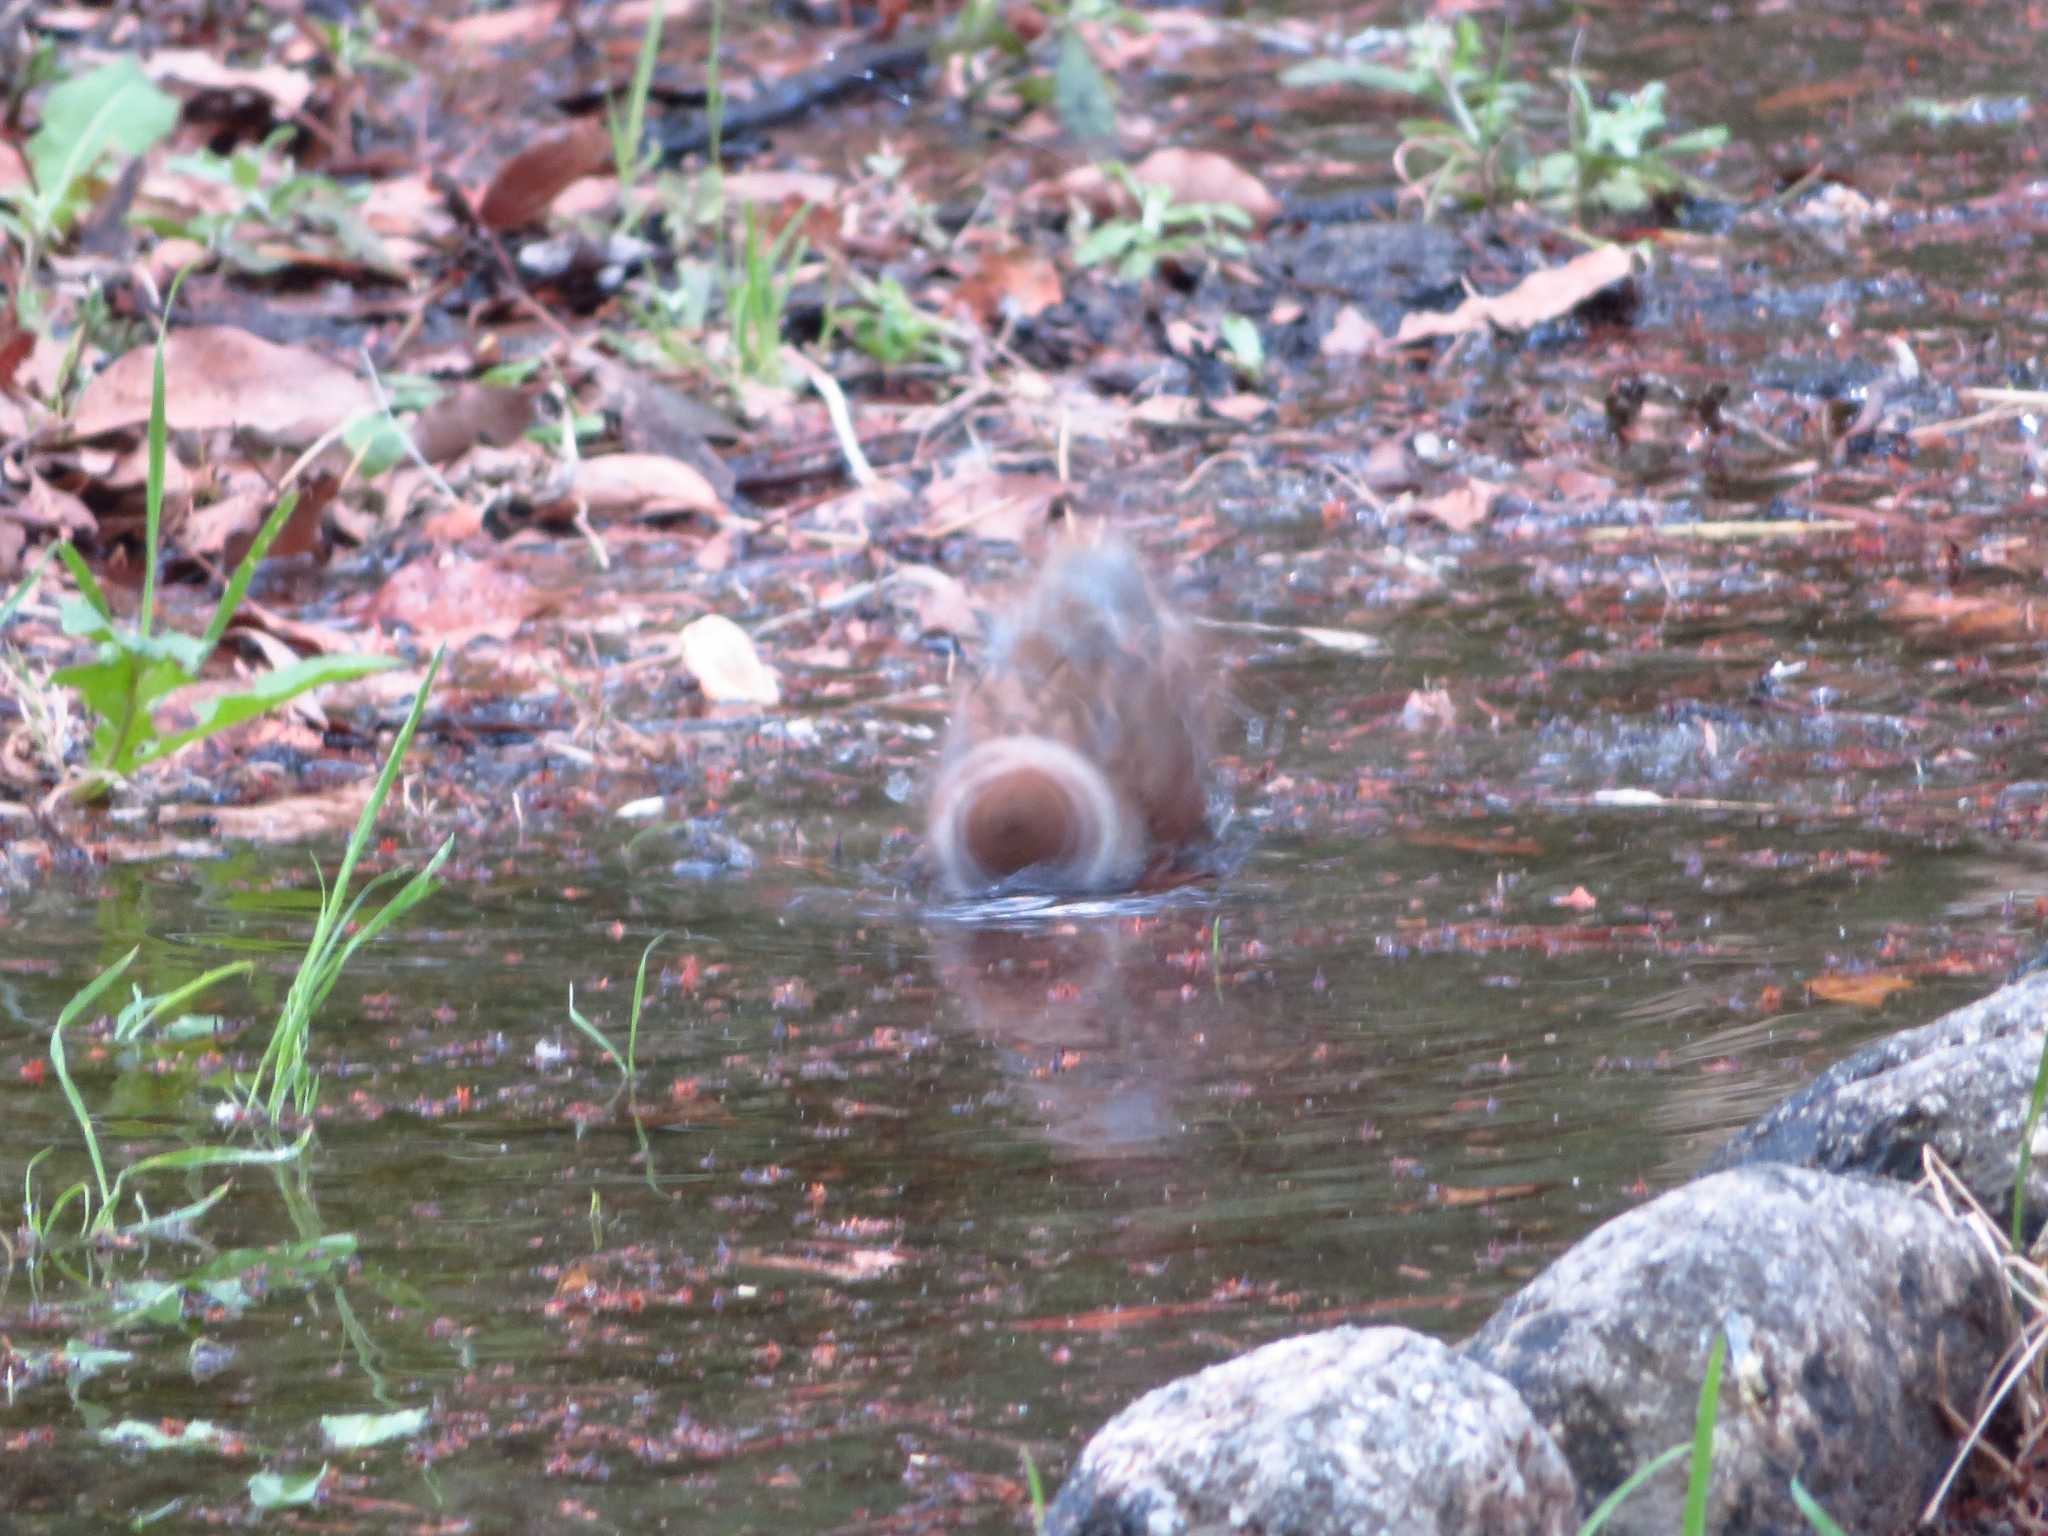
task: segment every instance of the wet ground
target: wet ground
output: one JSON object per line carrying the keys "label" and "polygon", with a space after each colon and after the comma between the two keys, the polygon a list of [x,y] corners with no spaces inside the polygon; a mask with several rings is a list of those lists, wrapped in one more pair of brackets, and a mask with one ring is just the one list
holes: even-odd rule
{"label": "wet ground", "polygon": [[[1585,60],[1623,82],[1665,77],[1689,118],[1733,129],[1716,180],[1756,198],[1818,166],[1887,210],[1853,228],[1785,215],[1670,244],[1630,314],[1524,343],[1480,340],[1451,364],[1317,364],[1272,435],[1168,498],[1214,446],[1121,471],[1114,446],[1084,454],[1092,496],[1154,553],[1229,661],[1227,874],[1166,896],[1062,907],[935,908],[903,875],[944,688],[942,654],[874,670],[787,658],[791,705],[772,720],[695,723],[679,747],[629,776],[596,774],[509,728],[497,756],[469,727],[435,736],[399,843],[460,832],[447,889],[351,968],[319,1026],[319,1141],[303,1169],[244,1172],[199,1231],[93,1256],[91,1275],[14,1264],[0,1298],[0,1492],[22,1531],[255,1524],[244,1485],[257,1470],[338,1474],[304,1528],[375,1531],[1017,1530],[1028,1517],[1024,1456],[1054,1485],[1088,1434],[1136,1393],[1275,1337],[1340,1321],[1387,1320],[1457,1338],[1578,1235],[1685,1176],[1722,1136],[1858,1043],[1984,993],[2041,944],[2048,878],[2034,833],[2048,802],[2032,592],[2041,565],[2031,419],[1912,436],[1978,409],[1960,390],[2028,382],[2042,319],[2031,46],[2023,6],[1930,7],[1881,16],[1847,5],[1741,8],[1707,35],[1690,6],[1599,11]],[[220,1032],[160,1049],[71,1046],[111,1164],[215,1134],[207,1073],[269,1024],[317,897],[303,851],[46,874],[0,897],[0,1174],[49,1147],[43,1196],[86,1169],[66,1103],[38,1064],[64,999],[133,942],[149,992],[244,956],[258,974],[219,993]],[[1459,531],[1334,497],[1385,440],[1507,488],[1487,522]],[[1285,152],[1382,162],[1389,144],[1303,109],[1263,123]],[[568,1001],[623,1045],[636,960],[657,933],[633,1091],[568,1018]],[[428,1409],[419,1434],[361,1453],[323,1444],[322,1415]],[[1902,77],[1930,100],[2023,103],[1956,123],[1893,114]],[[623,605],[658,600],[674,573],[657,553],[602,578]],[[611,718],[655,730],[675,700],[642,679],[605,697]],[[183,1278],[175,1319],[113,1321],[139,1281]],[[1154,87],[1207,101],[1234,78],[1202,54]],[[712,825],[668,830],[609,813],[650,793]],[[1561,15],[1522,18],[1520,45],[1561,61],[1571,44]],[[122,1442],[199,1419],[226,1437],[172,1452]],[[1737,425],[1710,433],[1692,401],[1725,383]],[[1371,634],[1362,653],[1248,623]],[[214,1180],[159,1180],[153,1209],[197,1198]],[[1627,380],[1648,381],[1643,415],[1609,404]]]}

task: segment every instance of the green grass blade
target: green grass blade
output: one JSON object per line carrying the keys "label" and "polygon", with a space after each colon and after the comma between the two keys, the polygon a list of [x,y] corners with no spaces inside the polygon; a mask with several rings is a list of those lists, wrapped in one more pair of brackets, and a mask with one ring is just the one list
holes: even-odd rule
{"label": "green grass blade", "polygon": [[94,1126],[78,1089],[70,1074],[63,1044],[63,1031],[124,973],[140,953],[138,945],[104,970],[66,1004],[51,1035],[50,1058],[64,1094],[80,1126],[94,1170],[103,1210],[111,1204],[112,1188],[108,1181]]}
{"label": "green grass blade", "polygon": [[2048,1034],[2044,1034],[2042,1048],[2025,1118],[2020,1132],[2017,1150],[2014,1190],[2012,1200],[2011,1239],[2014,1251],[2025,1253],[2024,1232],[2026,1188],[2030,1171],[2033,1139],[2048,1101]]}
{"label": "green grass blade", "polygon": [[219,966],[171,992],[151,997],[139,997],[118,1015],[113,1038],[118,1043],[128,1043],[139,1037],[151,1024],[181,1008],[186,1002],[231,976],[251,973],[254,968],[253,962],[244,960]]}
{"label": "green grass blade", "polygon": [[1711,1480],[1714,1431],[1718,1407],[1718,1397],[1728,1344],[1725,1330],[1717,1330],[1708,1358],[1705,1375],[1700,1391],[1691,1456],[1690,1476],[1681,1529],[1684,1536],[1705,1536],[1708,1499]]}
{"label": "green grass blade", "polygon": [[571,1023],[596,1045],[605,1055],[609,1057],[621,1073],[624,1080],[631,1082],[625,1060],[601,1030],[577,1010],[574,1004],[574,988],[571,982],[569,990],[568,1012]]}
{"label": "green grass blade", "polygon": [[279,500],[235,570],[222,594],[203,638],[204,653],[210,656],[239,607],[261,562],[295,510],[299,499],[299,492],[294,487]]}
{"label": "green grass blade", "polygon": [[112,611],[103,591],[82,557],[68,539],[53,546],[77,585],[82,597],[105,625],[111,628],[114,622]]}
{"label": "green grass blade", "polygon": [[1795,1477],[1790,1484],[1790,1494],[1795,1504],[1819,1536],[1846,1536],[1846,1532],[1822,1507]]}
{"label": "green grass blade", "polygon": [[14,590],[0,606],[0,627],[4,627],[32,591],[46,566],[59,549],[69,547],[68,543],[59,543],[45,547],[31,568]]}
{"label": "green grass blade", "polygon": [[637,1055],[637,1039],[642,1011],[648,962],[655,948],[667,935],[664,930],[648,942],[639,961],[631,1007],[626,1067],[629,1079],[636,1069]]}
{"label": "green grass blade", "polygon": [[1686,1444],[1679,1444],[1668,1448],[1638,1469],[1612,1491],[1592,1512],[1579,1529],[1578,1536],[1595,1536],[1622,1504],[1649,1480],[1684,1457],[1692,1448]]}

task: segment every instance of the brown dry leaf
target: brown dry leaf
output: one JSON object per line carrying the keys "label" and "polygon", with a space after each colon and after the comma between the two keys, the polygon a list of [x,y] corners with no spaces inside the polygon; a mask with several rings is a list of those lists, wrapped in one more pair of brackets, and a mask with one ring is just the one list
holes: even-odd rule
{"label": "brown dry leaf", "polygon": [[541,137],[507,160],[492,178],[477,206],[477,218],[488,230],[505,231],[541,222],[559,194],[582,177],[598,174],[613,164],[610,131],[598,119],[585,119]]}
{"label": "brown dry leaf", "polygon": [[80,498],[51,484],[42,476],[30,471],[28,493],[0,511],[0,516],[27,526],[68,534],[89,532],[97,528],[97,522],[90,510]]}
{"label": "brown dry leaf", "polygon": [[780,703],[780,687],[774,670],[762,662],[751,638],[736,623],[720,615],[707,614],[684,626],[679,637],[680,658],[686,670],[696,679],[706,698],[715,703],[737,703],[770,706]]}
{"label": "brown dry leaf", "polygon": [[1319,342],[1319,349],[1324,357],[1354,357],[1374,353],[1384,346],[1386,338],[1376,325],[1354,305],[1346,304],[1335,314],[1329,329]]}
{"label": "brown dry leaf", "polygon": [[1872,972],[1860,974],[1828,973],[1809,981],[1809,989],[1813,996],[1822,1000],[1868,1008],[1881,1007],[1892,994],[1911,988],[1914,984],[1910,979],[1895,972]]}
{"label": "brown dry leaf", "polygon": [[922,634],[946,633],[962,638],[976,638],[981,630],[980,618],[962,583],[948,573],[926,565],[902,565],[891,576],[890,596],[895,605],[912,613]]}
{"label": "brown dry leaf", "polygon": [[985,326],[994,327],[1004,320],[1032,318],[1062,301],[1064,292],[1057,266],[1047,255],[1022,246],[984,252],[955,287],[952,304],[968,311]]}
{"label": "brown dry leaf", "polygon": [[1454,532],[1465,532],[1483,523],[1489,514],[1493,500],[1500,488],[1497,484],[1473,477],[1469,477],[1459,484],[1436,496],[1420,502],[1414,507],[1417,513],[1435,518]]}
{"label": "brown dry leaf", "polygon": [[970,457],[933,480],[926,492],[927,516],[919,531],[920,536],[937,540],[970,528],[979,539],[1025,544],[1045,525],[1052,501],[1065,488],[1056,475],[1006,473]]}
{"label": "brown dry leaf", "polygon": [[318,793],[294,796],[248,806],[164,806],[158,813],[159,824],[199,823],[211,825],[219,837],[261,843],[296,842],[342,834],[353,826],[369,796],[371,782],[367,779]]}
{"label": "brown dry leaf", "polygon": [[447,464],[480,442],[502,447],[518,440],[534,420],[534,391],[469,382],[421,412],[412,429],[413,440],[423,457],[433,464]]}
{"label": "brown dry leaf", "polygon": [[[304,443],[357,415],[378,409],[374,391],[350,369],[308,348],[279,346],[233,326],[203,326],[171,331],[164,341],[167,423],[173,431],[207,431],[245,427],[285,443]],[[83,438],[143,426],[149,419],[154,347],[143,344],[120,357],[86,385],[71,423],[76,436]]]}
{"label": "brown dry leaf", "polygon": [[1890,599],[1887,616],[1909,624],[1941,626],[1955,636],[1974,639],[2019,638],[2040,633],[2048,608],[2037,608],[2036,600],[2021,589],[2007,588],[2002,591],[1971,594],[1931,590],[1910,585],[1896,578],[1884,582],[1883,590]]}
{"label": "brown dry leaf", "polygon": [[582,460],[578,465],[569,496],[582,502],[592,514],[650,515],[660,513],[693,512],[716,518],[725,511],[722,500],[703,474],[686,462],[660,455],[627,453]]}
{"label": "brown dry leaf", "polygon": [[1260,179],[1224,156],[1215,152],[1170,147],[1155,151],[1133,168],[1132,174],[1139,183],[1164,186],[1171,191],[1176,202],[1220,204],[1240,209],[1262,228],[1280,212],[1280,204]]}
{"label": "brown dry leaf", "polygon": [[557,605],[555,596],[537,591],[523,575],[498,563],[473,559],[450,552],[435,559],[411,561],[397,570],[365,605],[364,616],[378,623],[406,626],[418,636],[458,642],[479,635],[506,640],[528,619]]}
{"label": "brown dry leaf", "polygon": [[429,20],[427,24],[458,45],[483,51],[499,49],[512,44],[540,44],[552,29],[560,24],[563,8],[559,0],[533,0],[529,4],[447,20]]}
{"label": "brown dry leaf", "polygon": [[1632,277],[1634,260],[1627,248],[1610,244],[1588,251],[1559,266],[1533,272],[1503,295],[1473,295],[1449,313],[1415,311],[1404,316],[1392,344],[1399,346],[1496,327],[1519,332],[1564,315],[1600,291]]}
{"label": "brown dry leaf", "polygon": [[1207,403],[1208,410],[1215,415],[1242,424],[1248,424],[1267,414],[1272,409],[1271,403],[1262,396],[1249,392],[1238,392],[1211,399]]}
{"label": "brown dry leaf", "polygon": [[275,504],[275,496],[264,488],[232,493],[202,507],[195,507],[182,522],[178,534],[178,546],[182,553],[192,556],[210,556],[218,554],[238,535],[245,538],[253,536]]}

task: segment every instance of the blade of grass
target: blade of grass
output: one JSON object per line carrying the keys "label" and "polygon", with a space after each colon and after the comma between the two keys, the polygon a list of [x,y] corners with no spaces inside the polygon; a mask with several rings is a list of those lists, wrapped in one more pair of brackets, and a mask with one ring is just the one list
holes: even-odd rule
{"label": "blade of grass", "polygon": [[1790,1484],[1789,1491],[1795,1504],[1819,1536],[1846,1536],[1844,1530],[1822,1507],[1795,1477]]}
{"label": "blade of grass", "polygon": [[2033,1140],[2048,1102],[2048,1034],[2044,1034],[2041,1054],[2017,1148],[2014,1190],[2012,1199],[2011,1242],[2015,1251],[2024,1253],[2025,1198],[2031,1163]]}
{"label": "blade of grass", "polygon": [[80,1126],[93,1167],[100,1194],[102,1211],[112,1203],[112,1192],[92,1121],[78,1089],[69,1072],[63,1042],[63,1031],[126,971],[139,954],[138,946],[104,970],[69,1001],[61,1012],[51,1037],[50,1058],[64,1094]]}
{"label": "blade of grass", "polygon": [[1711,1479],[1714,1431],[1718,1406],[1718,1395],[1725,1362],[1727,1339],[1726,1330],[1717,1330],[1708,1358],[1704,1379],[1700,1391],[1691,1458],[1690,1476],[1681,1529],[1684,1536],[1705,1536],[1708,1499]]}
{"label": "blade of grass", "polygon": [[261,1100],[273,1125],[280,1117],[286,1096],[305,1093],[306,1040],[314,1013],[334,984],[341,965],[360,943],[379,932],[398,912],[422,899],[431,887],[431,875],[452,848],[452,837],[444,843],[426,870],[415,876],[393,901],[367,921],[347,945],[339,945],[338,934],[360,909],[363,898],[396,871],[372,881],[355,903],[344,910],[349,884],[395,781],[445,657],[445,647],[437,649],[351,835],[332,886],[323,885],[323,896],[312,936],[263,1055],[248,1083],[245,1102],[252,1111]]}
{"label": "blade of grass", "polygon": [[46,546],[30,569],[0,607],[0,627],[4,627],[34,588],[45,567],[60,548],[69,548],[68,543]]}
{"label": "blade of grass", "polygon": [[1685,1456],[1691,1448],[1688,1444],[1679,1444],[1670,1447],[1639,1468],[1612,1491],[1592,1512],[1579,1529],[1578,1536],[1595,1536],[1617,1509],[1646,1482]]}

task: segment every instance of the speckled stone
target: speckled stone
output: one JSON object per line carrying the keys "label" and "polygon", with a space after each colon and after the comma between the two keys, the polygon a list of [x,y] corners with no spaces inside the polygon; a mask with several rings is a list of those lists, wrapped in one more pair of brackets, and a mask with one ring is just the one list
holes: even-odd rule
{"label": "speckled stone", "polygon": [[1048,1514],[1049,1536],[1359,1536],[1364,1533],[1550,1536],[1575,1530],[1576,1491],[1563,1458],[1507,1383],[1432,1339],[1403,1329],[1346,1327],[1278,1342],[1155,1390],[1124,1410],[1091,1440]]}
{"label": "speckled stone", "polygon": [[[2001,1227],[2009,1226],[2020,1134],[2048,1022],[2048,973],[2036,973],[1921,1028],[1901,1033],[1839,1062],[1733,1139],[1710,1161],[1711,1171],[1768,1161],[1917,1182],[1922,1172],[1922,1148],[1933,1147]],[[2031,1239],[2048,1216],[2048,1138],[2038,1132],[2030,1160],[2026,1229]]]}
{"label": "speckled stone", "polygon": [[[1795,1475],[1845,1529],[1875,1533],[1908,1529],[1948,1465],[1956,1444],[1937,1407],[1941,1393],[1967,1414],[2009,1337],[1998,1263],[1963,1227],[1894,1184],[1770,1164],[1711,1175],[1605,1224],[1520,1292],[1466,1345],[1466,1356],[1509,1380],[1562,1449],[1578,1480],[1585,1512],[1658,1453],[1692,1438],[1700,1384],[1713,1333],[1725,1327],[1730,1343],[1718,1408],[1708,1528],[1724,1536],[1759,1536],[1809,1530],[1787,1491]],[[1682,1460],[1633,1493],[1605,1529],[1617,1536],[1666,1536],[1679,1528],[1688,1469]]]}

